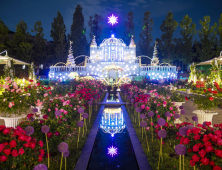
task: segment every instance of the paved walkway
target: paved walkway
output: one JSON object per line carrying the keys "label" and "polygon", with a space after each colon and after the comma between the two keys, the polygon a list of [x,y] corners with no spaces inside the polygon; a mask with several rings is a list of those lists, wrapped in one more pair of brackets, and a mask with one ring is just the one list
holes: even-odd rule
{"label": "paved walkway", "polygon": [[[192,118],[192,116],[196,116],[197,115],[192,112],[195,110],[199,110],[195,107],[197,106],[194,106],[193,101],[189,100],[187,101],[184,102],[186,103],[183,103],[184,108],[186,112],[187,113],[183,116],[186,117],[188,120],[185,119],[184,121],[191,123],[193,123]],[[213,117],[212,124],[218,124],[222,123],[222,108],[219,108],[215,109],[215,113],[216,111],[218,114],[219,115],[214,115]],[[180,120],[182,120],[181,118]]]}

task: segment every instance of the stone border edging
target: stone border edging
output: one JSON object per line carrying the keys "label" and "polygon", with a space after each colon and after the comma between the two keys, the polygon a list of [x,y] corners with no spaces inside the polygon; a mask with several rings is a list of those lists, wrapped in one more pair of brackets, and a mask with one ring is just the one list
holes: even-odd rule
{"label": "stone border edging", "polygon": [[[86,170],[89,162],[92,150],[93,149],[94,143],[98,130],[101,116],[105,107],[105,105],[101,105],[101,106],[98,113],[93,125],[88,136],[81,153],[74,169],[75,170]],[[104,103],[107,100],[108,94],[107,92],[106,95],[103,101]]]}
{"label": "stone border edging", "polygon": [[[142,170],[152,170],[151,166],[150,165],[144,152],[140,142],[137,136],[134,128],[132,124],[127,111],[124,105],[121,106],[123,113],[124,111],[124,116],[126,123],[127,128],[131,141],[134,151],[138,165],[139,169]],[[122,102],[122,100],[120,95],[118,92],[119,101]]]}

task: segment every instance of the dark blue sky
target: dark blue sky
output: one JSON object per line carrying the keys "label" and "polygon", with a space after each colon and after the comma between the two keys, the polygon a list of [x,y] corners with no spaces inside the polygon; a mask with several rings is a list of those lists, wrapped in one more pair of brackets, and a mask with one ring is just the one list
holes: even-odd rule
{"label": "dark blue sky", "polygon": [[[81,4],[83,8],[83,13],[85,17],[85,25],[87,29],[86,34],[89,42],[89,32],[88,23],[90,15],[99,14],[104,17],[103,25],[105,38],[110,36],[108,35],[109,28],[107,24],[107,16],[112,13],[113,13],[119,16],[119,23],[116,27],[117,36],[123,35],[124,29],[124,23],[126,19],[126,14],[130,11],[134,12],[135,35],[137,43],[139,38],[139,34],[141,30],[141,21],[143,18],[144,12],[148,10],[151,12],[151,17],[154,21],[153,31],[152,34],[154,39],[160,37],[162,33],[159,28],[167,13],[170,9],[174,15],[174,19],[178,22],[181,21],[184,15],[188,14],[196,24],[198,29],[200,29],[199,20],[208,14],[211,18],[211,26],[215,22],[217,22],[222,12],[222,0],[152,0],[134,0],[136,1],[128,0],[5,0],[1,0],[1,4],[0,17],[9,28],[11,31],[15,31],[17,23],[22,19],[27,23],[29,33],[32,28],[33,29],[35,21],[42,21],[45,36],[44,38],[48,40],[53,40],[50,36],[51,24],[53,22],[53,18],[57,16],[57,9],[62,13],[67,30],[67,34],[69,33],[75,8],[77,4]],[[180,28],[178,27],[175,37],[180,37],[179,32]]]}

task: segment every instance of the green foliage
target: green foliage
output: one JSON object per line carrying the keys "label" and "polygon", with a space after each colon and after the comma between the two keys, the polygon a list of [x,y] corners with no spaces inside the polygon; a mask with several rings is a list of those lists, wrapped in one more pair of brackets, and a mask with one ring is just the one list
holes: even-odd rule
{"label": "green foliage", "polygon": [[27,30],[28,28],[26,24],[23,20],[20,20],[16,27],[16,33],[15,33],[12,41],[10,42],[13,48],[13,52],[12,52],[16,57],[17,58],[23,61],[27,62],[31,62],[31,57],[33,53],[33,45],[31,41],[31,36]]}
{"label": "green foliage", "polygon": [[103,26],[102,28],[101,22],[104,20],[102,16],[97,14],[95,14],[93,18],[93,16],[90,16],[89,20],[88,25],[90,28],[90,37],[92,40],[94,35],[96,40],[97,45],[100,45],[102,41],[102,36],[101,38],[102,32]]}
{"label": "green foliage", "polygon": [[134,37],[134,28],[133,15],[133,11],[131,11],[129,12],[128,13],[126,17],[127,17],[127,22],[126,20],[124,25],[126,29],[124,32],[124,44],[125,42],[128,46],[129,45],[131,38],[132,34]]}
{"label": "green foliage", "polygon": [[[153,19],[151,19],[151,13],[150,11],[146,11],[144,14],[144,17],[142,21],[142,30],[139,36],[140,38],[137,46],[138,54],[138,55],[142,55],[151,56],[152,54],[153,47],[151,45],[152,40],[152,35],[151,35],[153,28]],[[142,63],[144,63],[148,64],[149,62],[149,60],[142,58]]]}
{"label": "green foliage", "polygon": [[[86,55],[87,53],[88,46],[86,37],[85,32],[86,34],[86,29],[84,25],[84,17],[82,11],[83,10],[81,6],[81,5],[78,4],[73,15],[73,21],[71,26],[70,35],[68,35],[68,40],[73,42],[73,48],[72,46],[73,52],[73,54],[75,57],[81,55]],[[83,61],[82,58],[78,58],[76,61],[76,63],[79,63]]]}
{"label": "green foliage", "polygon": [[50,36],[53,38],[53,48],[55,56],[54,57],[53,62],[54,64],[60,62],[66,62],[68,51],[68,46],[66,36],[66,27],[64,23],[63,18],[60,12],[58,10],[57,15],[57,17],[56,17],[51,25],[52,25],[51,34]]}
{"label": "green foliage", "polygon": [[1,52],[5,50],[6,50],[6,47],[7,49],[9,39],[8,38],[9,29],[8,28],[0,18],[0,50]]}
{"label": "green foliage", "polygon": [[180,102],[184,102],[185,100],[184,94],[183,96],[181,93],[177,92],[172,92],[171,98],[170,96],[171,101]]}
{"label": "green foliage", "polygon": [[174,20],[173,19],[173,15],[171,11],[167,13],[166,20],[164,20],[160,27],[160,30],[163,32],[161,36],[161,39],[158,39],[158,44],[159,50],[163,58],[163,60],[161,61],[165,62],[170,63],[174,61],[175,59],[174,54],[175,56],[175,44],[173,42],[173,33],[175,32],[178,25],[178,23]]}
{"label": "green foliage", "polygon": [[221,52],[222,50],[222,15],[221,13],[220,18],[218,22],[217,32],[219,36],[218,50],[218,52]]}
{"label": "green foliage", "polygon": [[33,58],[35,62],[37,65],[41,64],[45,64],[46,61],[49,61],[49,58],[47,54],[46,56],[46,46],[45,42],[44,37],[43,29],[41,21],[37,21],[34,26],[34,29],[30,31],[35,32],[35,40],[34,53]]}
{"label": "green foliage", "polygon": [[196,27],[195,23],[192,23],[192,20],[187,14],[180,23],[179,25],[181,29],[180,33],[182,36],[181,42],[182,40],[181,47],[180,45],[178,49],[177,47],[177,51],[178,51],[180,56],[179,60],[187,64],[191,63],[193,58],[192,50],[193,42],[193,38],[196,33]]}
{"label": "green foliage", "polygon": [[212,53],[214,46],[215,42],[215,38],[216,32],[215,30],[217,25],[215,22],[214,25],[210,27],[210,16],[205,16],[203,19],[203,20],[204,21],[200,20],[201,30],[198,31],[200,39],[201,47],[197,46],[196,45],[197,51],[198,55],[199,53],[199,58],[201,61],[205,61],[211,59],[211,58],[215,57],[216,54],[214,53]]}

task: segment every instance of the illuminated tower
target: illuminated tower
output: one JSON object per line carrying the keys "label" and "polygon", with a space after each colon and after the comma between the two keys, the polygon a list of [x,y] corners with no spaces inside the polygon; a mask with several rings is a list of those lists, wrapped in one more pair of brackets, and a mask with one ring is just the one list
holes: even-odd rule
{"label": "illuminated tower", "polygon": [[69,55],[68,54],[67,62],[67,66],[75,66],[74,56],[73,55],[72,46],[73,42],[71,40],[70,42]]}

